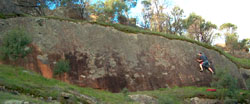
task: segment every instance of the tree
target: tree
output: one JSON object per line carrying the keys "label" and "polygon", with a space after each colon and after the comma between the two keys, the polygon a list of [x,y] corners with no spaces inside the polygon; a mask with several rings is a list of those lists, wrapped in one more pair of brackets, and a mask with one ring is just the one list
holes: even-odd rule
{"label": "tree", "polygon": [[91,8],[90,7],[91,0],[78,0],[77,5],[76,3],[74,7],[71,8],[75,8],[75,9],[78,13],[79,14],[81,19],[88,19],[90,14],[91,14],[90,11]]}
{"label": "tree", "polygon": [[250,39],[242,39],[244,40],[237,41],[237,47],[234,49],[242,51],[249,52],[250,43]]}
{"label": "tree", "polygon": [[91,0],[34,0],[32,1],[36,1],[38,2],[37,4],[41,6],[39,7],[46,8],[47,8],[52,5],[56,7],[56,8],[59,7],[64,7],[69,10],[73,10],[69,12],[73,12],[72,11],[76,14],[77,14],[78,19],[86,19],[88,18],[90,14],[90,11],[91,7],[90,9]]}
{"label": "tree", "polygon": [[146,29],[149,29],[150,27],[150,18],[152,18],[153,13],[151,9],[151,5],[150,1],[146,0],[145,0],[141,2],[144,8],[142,9],[143,21],[142,27]]}
{"label": "tree", "polygon": [[211,44],[213,41],[217,36],[216,35],[218,34],[214,34],[214,30],[218,28],[217,27],[214,23],[213,25],[209,20],[207,23],[206,21],[204,25],[203,23],[201,30],[202,30],[201,33],[201,40],[202,42]]}
{"label": "tree", "polygon": [[238,36],[236,32],[237,28],[237,26],[231,23],[225,23],[221,25],[220,28],[221,31],[225,31],[223,33],[225,37],[225,41],[227,49],[234,52],[234,50],[238,50],[239,49],[238,44]]}
{"label": "tree", "polygon": [[184,15],[183,17],[184,10],[177,6],[175,6],[170,13],[170,15],[168,15],[166,20],[166,24],[167,30],[166,28],[166,33],[175,34],[177,34],[182,35],[184,28],[183,23],[183,19]]}
{"label": "tree", "polygon": [[225,23],[220,26],[220,30],[226,30],[225,34],[226,33],[225,35],[229,34],[233,34],[236,33],[237,27],[235,24],[229,23]]}
{"label": "tree", "polygon": [[144,7],[142,10],[143,12],[142,11],[143,19],[143,23],[140,25],[144,28],[147,28],[151,30],[152,31],[164,32],[164,29],[166,25],[167,16],[166,12],[165,12],[168,6],[168,1],[166,0],[143,0],[142,3]]}
{"label": "tree", "polygon": [[143,23],[140,25],[144,28],[149,29],[152,31],[165,32],[171,34],[177,34],[182,35],[184,29],[183,22],[183,17],[184,10],[177,6],[174,7],[171,12],[166,12],[168,7],[169,2],[165,0],[166,1],[156,0],[143,0],[142,3],[144,7],[142,10],[143,19]]}
{"label": "tree", "polygon": [[128,14],[128,10],[136,5],[136,1],[138,0],[106,0],[105,2],[101,1],[99,1],[95,4],[93,6],[94,9],[93,12],[97,17],[98,15],[98,19],[99,21],[112,22],[117,22],[122,23],[127,22]]}
{"label": "tree", "polygon": [[217,27],[214,23],[213,25],[210,21],[204,21],[206,20],[201,17],[201,16],[194,14],[196,13],[191,13],[188,18],[183,21],[185,21],[185,25],[184,25],[190,35],[192,35],[192,38],[193,36],[195,40],[206,43],[211,44],[216,37],[217,34],[214,33],[214,30],[218,28]]}
{"label": "tree", "polygon": [[230,51],[234,52],[235,50],[239,50],[238,43],[238,35],[234,33],[232,34],[228,34],[225,39],[226,46]]}
{"label": "tree", "polygon": [[168,5],[168,1],[152,0],[151,3],[152,4],[151,7],[153,14],[151,20],[151,30],[161,32],[163,32],[164,23],[166,19],[164,18],[166,18],[166,14],[163,11],[167,9]]}
{"label": "tree", "polygon": [[80,1],[78,0],[45,0],[47,4],[48,3],[53,4],[57,7],[69,7],[78,2]]}
{"label": "tree", "polygon": [[250,48],[250,38],[247,38],[243,40],[246,40],[246,47],[249,48]]}

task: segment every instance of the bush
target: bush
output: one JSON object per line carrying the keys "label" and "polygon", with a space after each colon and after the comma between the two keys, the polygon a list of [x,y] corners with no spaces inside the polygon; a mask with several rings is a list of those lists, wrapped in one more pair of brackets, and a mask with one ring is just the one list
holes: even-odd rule
{"label": "bush", "polygon": [[158,98],[158,104],[176,104],[175,100],[170,96],[164,95],[159,95]]}
{"label": "bush", "polygon": [[129,91],[126,87],[124,88],[123,88],[121,92],[123,95],[126,101],[130,102],[131,101],[133,100],[131,99],[130,99],[129,95]]}
{"label": "bush", "polygon": [[0,19],[6,19],[5,15],[1,13],[0,14]]}
{"label": "bush", "polygon": [[54,75],[59,75],[63,73],[68,72],[70,69],[69,61],[65,60],[59,60],[55,65],[53,72]]}
{"label": "bush", "polygon": [[247,87],[250,91],[250,79],[249,77],[246,81]]}
{"label": "bush", "polygon": [[4,60],[8,59],[12,60],[16,60],[16,59],[25,57],[25,56],[31,52],[31,50],[28,46],[32,41],[31,37],[23,30],[21,29],[15,29],[8,32],[8,33],[3,36],[2,40],[2,44],[0,48],[1,54],[1,58]]}
{"label": "bush", "polygon": [[213,76],[213,79],[212,86],[217,88],[222,89],[222,92],[220,92],[220,98],[223,100],[225,96],[231,98],[229,99],[233,99],[238,98],[239,94],[238,85],[237,79],[232,76],[228,71],[224,70],[219,70],[215,73],[217,74]]}
{"label": "bush", "polygon": [[237,104],[238,100],[237,102],[237,99],[231,99],[227,97],[226,98],[224,101],[224,104]]}

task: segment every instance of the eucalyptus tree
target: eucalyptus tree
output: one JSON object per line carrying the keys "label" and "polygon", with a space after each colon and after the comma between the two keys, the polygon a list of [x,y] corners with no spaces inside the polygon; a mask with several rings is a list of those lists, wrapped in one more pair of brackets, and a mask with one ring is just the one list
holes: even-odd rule
{"label": "eucalyptus tree", "polygon": [[166,22],[166,33],[173,34],[175,34],[182,35],[184,31],[183,19],[184,17],[184,10],[177,6],[176,6],[171,10],[170,14],[167,15]]}
{"label": "eucalyptus tree", "polygon": [[225,41],[227,49],[233,52],[235,51],[233,50],[237,50],[239,49],[239,45],[238,40],[239,37],[236,32],[237,28],[238,27],[234,24],[230,23],[225,23],[221,25],[220,28],[220,29],[223,33],[225,37]]}
{"label": "eucalyptus tree", "polygon": [[217,26],[209,21],[204,21],[206,20],[201,17],[201,16],[194,14],[196,13],[191,13],[188,18],[185,19],[185,27],[190,35],[196,40],[202,42],[206,43],[211,44],[216,37],[217,33],[216,35],[214,32],[217,28]]}

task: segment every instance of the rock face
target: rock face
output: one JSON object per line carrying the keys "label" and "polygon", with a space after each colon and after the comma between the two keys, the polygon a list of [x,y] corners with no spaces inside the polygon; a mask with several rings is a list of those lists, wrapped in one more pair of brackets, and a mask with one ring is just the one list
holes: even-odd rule
{"label": "rock face", "polygon": [[130,99],[140,104],[158,104],[157,101],[158,100],[150,96],[146,95],[129,95]]}
{"label": "rock face", "polygon": [[37,6],[37,1],[35,0],[0,0],[0,13],[5,14],[29,14],[35,16],[43,14],[41,13],[41,9]]}
{"label": "rock face", "polygon": [[186,102],[184,103],[191,104],[222,104],[219,100],[215,99],[207,99],[195,97],[193,98],[189,99],[191,100],[186,100]]}
{"label": "rock face", "polygon": [[19,27],[23,28],[33,36],[33,44],[34,52],[25,59],[15,63],[26,67],[38,72],[47,77],[51,78],[54,65],[59,59],[66,59],[70,61],[71,71],[57,78],[76,85],[108,90],[113,92],[117,92],[126,87],[131,91],[144,90],[151,90],[165,87],[180,86],[209,86],[212,79],[211,73],[207,71],[203,72],[199,72],[199,64],[196,62],[197,52],[204,52],[213,63],[213,66],[218,70],[229,70],[230,73],[239,80],[241,87],[244,87],[244,81],[236,65],[222,55],[217,52],[192,43],[178,40],[172,40],[159,36],[140,34],[125,33],[117,30],[111,27],[106,27],[94,24],[84,23],[77,23],[41,18],[22,17],[24,18],[14,18],[6,20],[0,20],[0,33],[5,33],[9,30]]}
{"label": "rock face", "polygon": [[244,79],[246,80],[250,78],[250,69],[248,69],[240,68],[240,71]]}
{"label": "rock face", "polygon": [[80,10],[76,8],[64,7],[59,7],[53,10],[49,10],[49,9],[45,11],[45,14],[48,16],[61,17],[65,18],[78,19],[86,19],[88,18],[84,18],[79,14],[81,14]]}

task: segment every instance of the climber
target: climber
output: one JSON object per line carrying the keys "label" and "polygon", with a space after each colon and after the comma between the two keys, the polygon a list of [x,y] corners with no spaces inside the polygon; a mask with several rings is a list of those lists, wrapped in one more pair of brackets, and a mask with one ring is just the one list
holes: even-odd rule
{"label": "climber", "polygon": [[202,54],[201,52],[197,54],[199,55],[199,59],[196,60],[200,63],[200,65],[201,71],[200,69],[201,73],[203,71],[203,67],[208,69],[213,75],[214,73],[212,69],[209,64],[209,62],[206,56],[204,55],[206,54]]}

